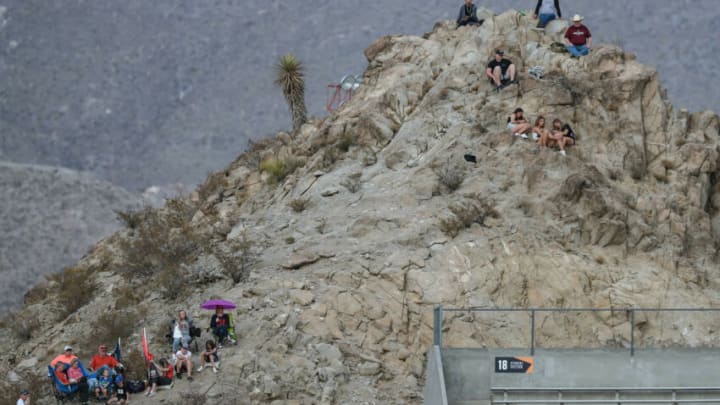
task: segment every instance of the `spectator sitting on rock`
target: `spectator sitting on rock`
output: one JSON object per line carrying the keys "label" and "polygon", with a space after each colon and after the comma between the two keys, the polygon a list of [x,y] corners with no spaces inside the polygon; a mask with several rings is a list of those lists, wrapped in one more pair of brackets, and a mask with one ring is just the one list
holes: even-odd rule
{"label": "spectator sitting on rock", "polygon": [[512,131],[515,136],[519,136],[525,139],[529,138],[526,134],[532,127],[528,120],[523,116],[524,112],[522,108],[516,108],[514,112],[508,117],[507,122],[507,128]]}
{"label": "spectator sitting on rock", "polygon": [[495,85],[497,91],[501,90],[506,84],[517,83],[516,78],[516,69],[514,64],[508,59],[504,58],[504,51],[497,49],[495,53],[494,59],[489,62],[486,70],[486,74],[489,78],[491,83]]}
{"label": "spectator sitting on rock", "polygon": [[219,358],[217,348],[213,340],[206,341],[205,350],[201,353],[200,357],[201,365],[196,371],[201,372],[204,368],[206,363],[210,363],[213,369],[213,372],[217,373],[217,367],[216,363],[219,362]]}
{"label": "spectator sitting on rock", "polygon": [[543,116],[539,116],[536,120],[533,128],[532,129],[533,132],[532,135],[533,140],[540,142],[540,139],[544,136],[548,137],[549,133],[545,128],[546,122],[545,124],[545,119]]}
{"label": "spectator sitting on rock", "polygon": [[583,18],[579,15],[576,14],[573,18],[573,24],[566,31],[564,39],[567,50],[571,53],[573,57],[580,57],[588,54],[592,44],[592,37],[588,28],[582,24]]}
{"label": "spectator sitting on rock", "polygon": [[70,364],[73,359],[79,358],[73,354],[73,350],[71,346],[67,345],[64,348],[64,352],[53,359],[50,364],[54,368],[59,361],[66,364]]}
{"label": "spectator sitting on rock", "polygon": [[148,388],[145,394],[147,396],[153,396],[155,393],[158,386],[165,386],[172,385],[173,369],[168,363],[166,359],[162,358],[157,363],[153,360],[150,361],[149,370],[149,379]]}
{"label": "spectator sitting on rock", "polygon": [[228,337],[228,331],[230,323],[230,320],[228,315],[224,313],[224,309],[221,307],[217,307],[216,312],[211,318],[210,328],[212,329],[213,333],[218,339],[218,347],[222,347],[222,345]]}
{"label": "spectator sitting on rock", "polygon": [[187,372],[188,376],[187,377],[189,381],[193,381],[192,374],[192,353],[188,349],[188,345],[184,343],[182,347],[175,355],[175,375],[180,379],[183,372]]}
{"label": "spectator sitting on rock", "polygon": [[23,388],[20,392],[20,398],[17,400],[16,405],[30,405],[30,394],[28,390]]}
{"label": "spectator sitting on rock", "polygon": [[538,0],[533,17],[539,19],[537,27],[539,28],[543,28],[551,21],[557,18],[562,20],[562,16],[559,3],[559,0]]}
{"label": "spectator sitting on rock", "polygon": [[484,21],[479,20],[477,16],[477,9],[472,0],[466,0],[464,5],[461,7],[457,21],[457,26],[474,25],[481,25]]}
{"label": "spectator sitting on rock", "polygon": [[122,367],[122,364],[120,363],[112,356],[107,352],[107,347],[105,344],[101,344],[98,348],[98,353],[94,355],[90,362],[89,367],[91,371],[98,372],[98,374],[102,374],[101,369],[108,369],[114,375],[114,367]]}
{"label": "spectator sitting on rock", "polygon": [[126,404],[128,401],[128,392],[124,384],[124,380],[121,374],[116,377],[115,384],[116,384],[115,391],[112,396],[108,404]]}
{"label": "spectator sitting on rock", "polygon": [[186,311],[180,310],[178,314],[178,319],[172,321],[172,336],[173,340],[172,347],[172,352],[174,353],[178,351],[182,344],[188,344],[191,342],[190,329],[192,325],[192,321],[190,319],[187,315]]}
{"label": "spectator sitting on rock", "polygon": [[540,144],[544,146],[552,147],[556,145],[560,148],[560,153],[564,156],[566,156],[565,147],[576,144],[576,135],[569,124],[563,124],[561,120],[555,119],[553,122],[553,127],[552,131],[548,136],[541,138]]}

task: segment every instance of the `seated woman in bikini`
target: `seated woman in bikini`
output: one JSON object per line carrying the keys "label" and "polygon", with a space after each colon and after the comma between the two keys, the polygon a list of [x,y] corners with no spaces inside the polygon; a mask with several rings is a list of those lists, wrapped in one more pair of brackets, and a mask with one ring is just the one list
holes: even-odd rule
{"label": "seated woman in bikini", "polygon": [[533,140],[537,141],[538,144],[542,146],[546,146],[547,139],[549,139],[550,133],[545,127],[546,123],[545,124],[545,119],[543,116],[539,116],[536,120],[534,125],[532,129],[532,134]]}

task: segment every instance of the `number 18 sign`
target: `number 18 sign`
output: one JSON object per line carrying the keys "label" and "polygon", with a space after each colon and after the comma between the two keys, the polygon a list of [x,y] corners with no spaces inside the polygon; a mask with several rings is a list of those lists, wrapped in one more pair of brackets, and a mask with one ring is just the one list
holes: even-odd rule
{"label": "number 18 sign", "polygon": [[532,374],[534,370],[534,359],[531,357],[495,357],[495,373],[517,373]]}

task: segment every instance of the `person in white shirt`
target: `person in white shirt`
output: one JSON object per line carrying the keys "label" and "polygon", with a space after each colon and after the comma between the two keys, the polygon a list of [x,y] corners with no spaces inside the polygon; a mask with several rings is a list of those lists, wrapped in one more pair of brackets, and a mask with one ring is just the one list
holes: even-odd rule
{"label": "person in white shirt", "polygon": [[30,395],[28,390],[24,389],[20,391],[20,397],[17,401],[16,405],[30,405]]}
{"label": "person in white shirt", "polygon": [[175,367],[176,377],[180,380],[182,371],[186,371],[188,380],[192,381],[192,372],[193,368],[191,355],[193,354],[188,350],[188,345],[184,343],[182,347],[175,355]]}

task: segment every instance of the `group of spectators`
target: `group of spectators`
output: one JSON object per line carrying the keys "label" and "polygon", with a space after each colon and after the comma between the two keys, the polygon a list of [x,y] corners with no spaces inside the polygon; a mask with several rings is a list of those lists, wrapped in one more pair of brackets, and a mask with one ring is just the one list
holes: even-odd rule
{"label": "group of spectators", "polygon": [[[546,129],[546,119],[540,115],[533,124],[525,117],[522,109],[518,108],[508,117],[507,126],[514,135],[527,139],[531,136],[540,146],[551,147],[559,147],[561,155],[566,156],[565,147],[576,144],[576,136],[570,125],[558,119],[553,120],[551,128]],[[497,48],[493,59],[489,61],[486,70],[486,76],[498,92],[508,85],[517,84],[518,80],[516,66],[510,59],[505,58],[503,50]],[[566,31],[563,38],[565,47],[572,57],[578,58],[588,54],[592,45],[592,36],[590,31],[583,23],[583,17],[576,14],[572,19],[572,23]],[[556,19],[562,19],[562,13],[560,7],[560,0],[537,0],[533,16],[538,22],[537,27],[542,30],[550,22]],[[480,26],[485,22],[477,17],[477,9],[472,0],[465,0],[465,4],[461,6],[457,21],[457,26]]]}
{"label": "group of spectators", "polygon": [[[174,377],[180,379],[184,373],[191,382],[193,371],[200,372],[210,367],[217,374],[220,361],[218,349],[226,342],[237,343],[230,337],[231,319],[222,308],[217,308],[211,319],[210,328],[218,343],[211,339],[206,341],[204,350],[199,353],[197,363],[189,347],[193,337],[199,337],[201,331],[193,327],[192,321],[185,310],[178,311],[177,319],[173,319],[170,325],[169,343],[172,348],[172,356],[170,361],[165,358],[153,359],[148,360],[148,379],[141,385],[140,392],[146,387],[145,395],[153,396],[159,386],[172,386]],[[93,355],[86,370],[71,346],[67,345],[62,353],[54,358],[50,363],[57,383],[66,386],[74,386],[81,404],[87,404],[90,396],[94,395],[97,400],[110,404],[125,404],[128,400],[128,387],[123,375],[124,367],[109,351],[104,343],[98,347],[98,353]],[[30,405],[30,395],[27,390],[23,390],[17,405]]]}
{"label": "group of spectators", "polygon": [[516,108],[512,114],[507,118],[507,127],[516,136],[527,139],[531,136],[540,146],[549,147],[559,147],[561,155],[566,156],[565,146],[575,145],[576,141],[576,135],[570,125],[561,121],[560,119],[554,119],[550,129],[546,129],[546,120],[542,115],[538,116],[533,124],[524,116],[524,112],[522,108]]}
{"label": "group of spectators", "polygon": [[[573,24],[566,30],[563,38],[565,47],[572,57],[580,57],[588,54],[592,45],[592,35],[590,31],[583,23],[584,18],[576,14],[572,19]],[[498,92],[508,84],[517,84],[516,69],[511,60],[504,58],[503,50],[497,50],[494,59],[487,64],[486,74]],[[559,0],[537,0],[533,18],[538,19],[538,28],[544,28],[551,20],[562,19]],[[472,0],[465,0],[465,4],[461,6],[457,21],[457,26],[478,26],[485,22],[477,17],[477,8]]]}
{"label": "group of spectators", "polygon": [[89,372],[94,373],[94,377],[88,378],[88,373],[83,367],[79,359],[74,353],[72,347],[68,345],[64,347],[64,351],[49,363],[54,370],[55,377],[59,383],[67,386],[76,385],[79,398],[81,403],[86,404],[92,392],[97,400],[112,404],[113,403],[123,404],[127,402],[128,393],[125,387],[124,378],[121,371],[124,367],[115,357],[109,354],[105,344],[101,344],[98,348],[98,352],[92,358],[88,367]]}

